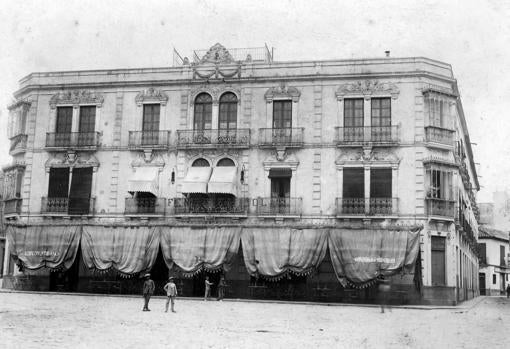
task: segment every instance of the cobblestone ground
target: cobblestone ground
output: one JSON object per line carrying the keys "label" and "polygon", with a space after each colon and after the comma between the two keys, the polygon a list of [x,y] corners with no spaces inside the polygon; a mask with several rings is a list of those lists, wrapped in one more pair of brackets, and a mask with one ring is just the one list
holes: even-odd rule
{"label": "cobblestone ground", "polygon": [[394,308],[382,315],[377,307],[307,305],[301,304],[244,302],[225,301],[221,302],[178,299],[176,305],[177,313],[164,313],[165,298],[153,298],[150,305],[152,312],[142,312],[142,298],[18,293],[0,293],[0,348],[7,348],[311,348],[484,348],[510,348],[510,300],[502,297],[479,298],[458,309],[441,309],[429,310]]}

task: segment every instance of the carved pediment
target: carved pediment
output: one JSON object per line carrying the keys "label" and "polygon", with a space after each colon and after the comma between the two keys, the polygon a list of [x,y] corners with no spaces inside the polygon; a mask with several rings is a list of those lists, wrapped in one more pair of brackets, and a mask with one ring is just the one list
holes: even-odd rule
{"label": "carved pediment", "polygon": [[55,109],[57,105],[72,105],[76,107],[82,104],[93,104],[97,106],[97,107],[101,107],[104,101],[104,97],[100,94],[96,92],[92,91],[84,90],[74,90],[72,91],[62,91],[57,93],[51,97],[50,102],[50,108]]}
{"label": "carved pediment", "polygon": [[45,167],[48,172],[51,167],[65,167],[76,168],[93,167],[94,171],[96,171],[100,164],[97,158],[93,154],[87,153],[80,153],[68,152],[66,153],[52,153],[49,159],[45,163]]}
{"label": "carved pediment", "polygon": [[343,100],[347,96],[362,96],[365,98],[385,96],[391,96],[391,98],[396,99],[399,94],[399,90],[397,86],[393,83],[387,82],[381,82],[377,80],[364,80],[362,81],[357,81],[341,85],[338,88],[336,94],[338,100]]}
{"label": "carved pediment", "polygon": [[131,162],[131,166],[134,167],[159,167],[163,168],[165,166],[165,162],[163,158],[160,154],[153,152],[149,152],[151,153],[139,153],[137,154],[135,159]]}
{"label": "carved pediment", "polygon": [[200,60],[198,63],[192,65],[193,74],[193,78],[197,77],[204,79],[209,79],[230,78],[235,76],[240,77],[241,75],[241,64],[235,60],[225,47],[218,43],[214,44]]}
{"label": "carved pediment", "polygon": [[300,97],[300,92],[297,88],[288,86],[284,83],[282,83],[276,87],[269,88],[264,95],[265,99],[269,103],[276,99],[290,99],[294,102],[298,102]]}
{"label": "carved pediment", "polygon": [[267,170],[274,168],[282,167],[291,168],[292,170],[296,170],[298,165],[299,165],[299,161],[297,157],[293,153],[289,152],[284,149],[277,149],[271,153],[263,162],[264,169]]}
{"label": "carved pediment", "polygon": [[209,63],[218,64],[227,64],[235,62],[234,58],[224,46],[219,43],[214,44],[201,59],[199,64]]}
{"label": "carved pediment", "polygon": [[162,105],[166,105],[166,104],[168,100],[168,96],[162,91],[151,87],[151,88],[142,91],[138,93],[135,99],[137,106],[142,106],[143,103],[159,103]]}
{"label": "carved pediment", "polygon": [[397,155],[392,152],[388,151],[380,150],[374,150],[371,148],[366,148],[362,150],[347,150],[340,155],[335,162],[337,166],[351,165],[377,165],[386,164],[393,167],[398,165],[401,162]]}

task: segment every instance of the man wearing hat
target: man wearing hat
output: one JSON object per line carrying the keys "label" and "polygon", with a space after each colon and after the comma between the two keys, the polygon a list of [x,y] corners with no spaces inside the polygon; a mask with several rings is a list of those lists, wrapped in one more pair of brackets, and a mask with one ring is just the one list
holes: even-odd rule
{"label": "man wearing hat", "polygon": [[165,284],[164,289],[166,291],[167,295],[166,308],[165,312],[168,312],[168,308],[170,301],[171,303],[171,311],[175,313],[174,306],[174,302],[177,295],[177,289],[172,277],[170,277],[167,284]]}
{"label": "man wearing hat", "polygon": [[155,287],[154,281],[150,279],[150,274],[148,273],[144,275],[145,279],[145,281],[143,285],[143,295],[145,303],[144,306],[143,311],[151,311],[148,307],[149,301],[153,293],[154,293]]}

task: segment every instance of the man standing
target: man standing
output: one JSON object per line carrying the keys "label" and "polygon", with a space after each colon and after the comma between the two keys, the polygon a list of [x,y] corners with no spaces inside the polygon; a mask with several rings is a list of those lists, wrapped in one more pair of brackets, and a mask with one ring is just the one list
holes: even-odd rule
{"label": "man standing", "polygon": [[213,283],[209,281],[209,277],[207,276],[206,275],[205,282],[205,290],[204,301],[207,301],[211,294],[211,287],[213,284]]}
{"label": "man standing", "polygon": [[510,282],[507,286],[506,290],[507,298],[510,298]]}
{"label": "man standing", "polygon": [[150,279],[150,274],[148,273],[146,274],[145,275],[145,281],[143,285],[143,295],[145,303],[144,306],[143,311],[151,311],[148,307],[150,298],[154,292],[155,286],[154,281]]}
{"label": "man standing", "polygon": [[217,300],[219,301],[223,300],[225,292],[226,284],[224,276],[221,276],[220,280],[218,284],[218,296]]}
{"label": "man standing", "polygon": [[177,295],[177,289],[172,277],[170,277],[167,284],[164,287],[165,292],[166,290],[167,295],[166,308],[165,312],[168,312],[168,308],[170,301],[171,303],[171,311],[175,313],[174,306],[174,302],[175,298]]}

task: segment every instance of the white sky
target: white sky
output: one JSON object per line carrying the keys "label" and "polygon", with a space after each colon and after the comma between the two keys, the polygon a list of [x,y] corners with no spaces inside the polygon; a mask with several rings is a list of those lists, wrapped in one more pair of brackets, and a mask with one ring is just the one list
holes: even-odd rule
{"label": "white sky", "polygon": [[[435,1],[431,0],[339,1],[264,1],[222,1],[200,0],[176,1],[71,1],[0,1],[0,130],[6,130],[7,112],[6,108],[18,86],[18,80],[31,72],[39,71],[171,66],[173,45],[183,55],[189,56],[192,49],[207,49],[218,41],[226,47],[259,47],[266,43],[274,47],[276,60],[289,60],[382,57],[385,50],[390,50],[393,57],[423,56],[450,63],[458,80],[472,143],[477,143],[473,148],[483,188],[479,194],[479,202],[491,201],[493,191],[510,188],[510,114],[510,98],[505,98],[510,89],[510,1],[488,0],[461,0]],[[5,132],[0,137],[0,166],[10,162]]]}

